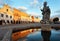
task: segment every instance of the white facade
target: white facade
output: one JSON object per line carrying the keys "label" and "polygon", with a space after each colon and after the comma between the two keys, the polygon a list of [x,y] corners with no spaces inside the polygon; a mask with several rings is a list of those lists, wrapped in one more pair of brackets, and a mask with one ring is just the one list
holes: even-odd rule
{"label": "white facade", "polygon": [[13,16],[8,14],[2,13],[0,13],[0,20],[3,20],[7,23],[8,20],[10,24],[12,20],[13,22]]}
{"label": "white facade", "polygon": [[32,20],[32,18],[28,17],[21,16],[21,21],[31,22]]}
{"label": "white facade", "polygon": [[34,17],[34,22],[40,22],[40,19],[38,18],[39,19],[35,18]]}

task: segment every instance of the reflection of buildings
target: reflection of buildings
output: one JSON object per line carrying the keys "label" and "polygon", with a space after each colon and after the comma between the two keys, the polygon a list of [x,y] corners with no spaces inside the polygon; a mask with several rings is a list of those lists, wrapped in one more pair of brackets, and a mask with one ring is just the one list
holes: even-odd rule
{"label": "reflection of buildings", "polygon": [[18,32],[12,34],[12,39],[13,41],[17,41],[17,40],[25,37],[29,34],[36,31],[41,31],[41,29],[31,29],[27,30]]}
{"label": "reflection of buildings", "polygon": [[[15,8],[11,8],[10,6],[6,5],[5,5],[1,8],[0,9],[0,14],[3,14],[0,16],[0,18],[1,16],[0,21],[3,20],[4,20],[6,24],[6,20],[8,23],[16,22],[14,23],[19,22],[17,23],[22,22],[40,22],[40,19],[39,18],[35,18],[33,15],[33,17],[24,12],[21,11]],[[3,17],[2,18],[2,16],[3,16]],[[6,17],[5,18],[5,16],[6,16]]]}
{"label": "reflection of buildings", "polygon": [[13,41],[17,41],[18,39],[26,37],[27,35],[31,33],[32,30],[24,30],[26,31],[17,32],[12,34],[12,39]]}

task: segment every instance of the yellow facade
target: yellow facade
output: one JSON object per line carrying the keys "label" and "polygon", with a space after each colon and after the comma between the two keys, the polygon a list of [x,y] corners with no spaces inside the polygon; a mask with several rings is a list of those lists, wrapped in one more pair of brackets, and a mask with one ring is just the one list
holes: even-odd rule
{"label": "yellow facade", "polygon": [[4,5],[1,9],[0,7],[0,12],[3,12],[5,14],[13,15],[13,13],[10,6],[6,5]]}
{"label": "yellow facade", "polygon": [[37,18],[33,16],[31,16],[32,18],[32,22],[40,22],[40,18]]}
{"label": "yellow facade", "polygon": [[34,22],[40,22],[40,19],[38,18],[34,18]]}
{"label": "yellow facade", "polygon": [[[16,22],[17,20],[22,21],[29,21],[34,22],[34,17],[34,16],[30,18],[30,16],[26,13],[19,10],[15,8],[11,9],[11,7],[7,5],[4,5],[1,9],[0,7],[0,12],[4,12],[2,13],[7,14],[13,16],[13,18]],[[40,21],[39,20],[39,19],[35,19],[36,20]]]}
{"label": "yellow facade", "polygon": [[13,14],[14,12],[13,16],[14,14],[14,20],[21,20],[21,16],[23,18],[24,17],[28,17],[29,15],[24,12],[18,10],[14,8]]}

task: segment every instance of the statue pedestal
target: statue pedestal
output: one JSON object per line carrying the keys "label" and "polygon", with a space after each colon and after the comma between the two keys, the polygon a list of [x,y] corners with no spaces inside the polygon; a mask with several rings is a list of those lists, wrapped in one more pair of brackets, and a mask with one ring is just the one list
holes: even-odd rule
{"label": "statue pedestal", "polygon": [[51,33],[51,28],[50,24],[42,24],[41,27],[41,34],[43,38],[43,41],[50,41]]}
{"label": "statue pedestal", "polygon": [[50,24],[42,24],[41,27],[42,31],[51,31],[51,27]]}

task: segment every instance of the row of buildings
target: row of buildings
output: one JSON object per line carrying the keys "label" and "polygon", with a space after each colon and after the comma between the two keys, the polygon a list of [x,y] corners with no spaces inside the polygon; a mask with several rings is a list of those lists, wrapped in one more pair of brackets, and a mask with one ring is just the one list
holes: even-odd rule
{"label": "row of buildings", "polygon": [[[10,23],[8,24],[15,23],[23,23],[36,22],[40,22],[40,18],[37,18],[33,16],[28,15],[26,12],[23,12],[15,8],[13,8],[7,5],[3,5],[2,9],[1,7],[0,10],[0,24],[7,24]],[[2,23],[2,22],[3,22],[4,23]]]}
{"label": "row of buildings", "polygon": [[[23,12],[15,8],[13,8],[7,5],[3,5],[2,9],[1,7],[0,10],[0,24],[8,24],[15,23],[13,24],[18,23],[16,24],[21,23],[25,23],[36,22],[40,22],[40,18],[37,18],[33,16],[28,15],[26,12]],[[12,40],[15,41],[21,38],[26,36],[33,31],[35,30],[32,29],[30,30],[23,31],[21,32],[17,32],[12,34]]]}

